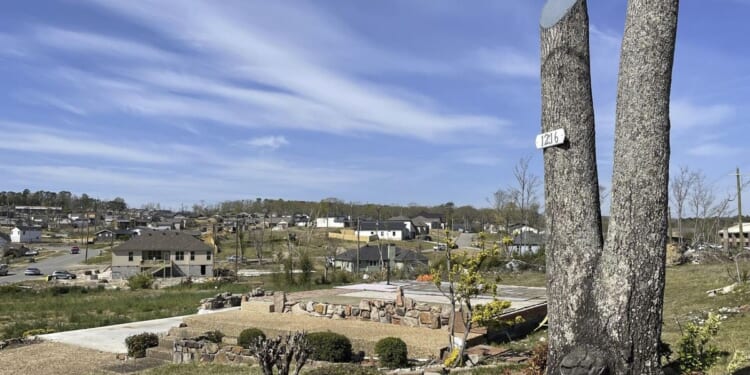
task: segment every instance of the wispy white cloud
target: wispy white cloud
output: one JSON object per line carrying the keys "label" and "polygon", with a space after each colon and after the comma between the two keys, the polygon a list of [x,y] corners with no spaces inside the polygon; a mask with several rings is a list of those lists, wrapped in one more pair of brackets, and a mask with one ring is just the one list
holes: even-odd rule
{"label": "wispy white cloud", "polygon": [[13,142],[0,142],[0,149],[25,152],[37,154],[64,155],[73,155],[84,156],[131,162],[159,164],[164,162],[164,157],[160,154],[142,149],[110,144],[93,139],[89,136],[67,132],[67,134],[51,129],[28,124],[22,124],[7,122],[0,122],[0,132],[7,134],[13,134]]}
{"label": "wispy white cloud", "polygon": [[539,78],[540,74],[539,56],[529,54],[525,54],[518,50],[507,47],[491,49],[486,48],[478,50],[470,57],[471,63],[477,68],[486,72],[502,76],[528,78]]}
{"label": "wispy white cloud", "polygon": [[688,154],[693,156],[708,157],[723,157],[737,155],[741,153],[742,149],[730,145],[713,142],[709,143],[703,143],[694,147],[690,147],[687,151]]}
{"label": "wispy white cloud", "polygon": [[[272,95],[248,97],[250,90],[244,90],[242,100],[252,99],[257,106],[266,111],[262,120],[273,120],[275,126],[284,123],[291,127],[314,128],[319,131],[359,134],[366,133],[383,133],[434,141],[446,139],[446,135],[467,131],[485,134],[497,133],[508,121],[491,116],[453,113],[445,108],[418,103],[391,95],[380,86],[359,79],[326,65],[326,54],[318,50],[312,51],[304,47],[306,40],[294,40],[284,37],[283,26],[277,35],[278,24],[271,28],[262,28],[244,18],[249,14],[263,14],[262,9],[246,12],[228,11],[219,8],[218,3],[192,2],[190,9],[167,2],[147,2],[131,3],[97,2],[103,6],[125,15],[158,31],[167,39],[181,41],[195,53],[216,64],[217,69],[236,78],[266,86],[276,95],[275,100],[280,99],[306,105],[284,105],[284,110],[278,110],[279,103],[266,102]],[[136,104],[138,98],[130,97],[126,98],[135,109],[149,111],[150,98]],[[178,107],[181,113],[185,107],[192,107],[193,102]],[[181,82],[174,80],[168,84],[185,84],[184,76]],[[171,101],[187,99],[172,95]],[[230,91],[214,92],[225,97]],[[242,3],[235,3],[242,9],[249,5]],[[99,48],[92,43],[91,48]]]}
{"label": "wispy white cloud", "polygon": [[284,136],[265,136],[263,137],[259,137],[253,138],[245,142],[247,144],[253,147],[260,148],[265,148],[273,150],[277,149],[282,146],[290,144]]}
{"label": "wispy white cloud", "polygon": [[723,104],[697,104],[685,99],[677,99],[670,102],[670,117],[672,126],[677,129],[687,129],[697,127],[711,126],[720,124],[732,118],[735,114],[735,108],[729,105]]}
{"label": "wispy white cloud", "polygon": [[167,52],[152,46],[118,37],[79,31],[68,30],[59,28],[49,27],[37,27],[34,34],[36,41],[42,44],[59,49],[75,52],[97,53],[104,56],[155,61],[176,61],[173,54]]}

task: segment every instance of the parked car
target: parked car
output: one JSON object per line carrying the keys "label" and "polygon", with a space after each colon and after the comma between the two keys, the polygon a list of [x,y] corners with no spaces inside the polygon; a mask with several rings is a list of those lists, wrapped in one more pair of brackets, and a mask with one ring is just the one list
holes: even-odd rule
{"label": "parked car", "polygon": [[24,275],[29,276],[37,276],[42,275],[42,273],[40,269],[33,267],[29,267],[24,271]]}
{"label": "parked car", "polygon": [[0,264],[0,276],[5,276],[8,274],[8,270],[9,268],[7,264]]}
{"label": "parked car", "polygon": [[434,246],[433,245],[433,250],[436,251],[443,251],[447,250],[447,245],[443,243],[439,244],[438,244]]}
{"label": "parked car", "polygon": [[39,255],[39,251],[34,249],[29,249],[23,254],[26,256],[35,256]]}
{"label": "parked car", "polygon": [[76,279],[76,275],[67,271],[63,270],[57,270],[59,271],[54,271],[51,276],[55,279],[68,279],[68,280],[72,279]]}
{"label": "parked car", "polygon": [[70,252],[72,254],[79,254],[80,252],[80,248],[77,246],[72,246]]}

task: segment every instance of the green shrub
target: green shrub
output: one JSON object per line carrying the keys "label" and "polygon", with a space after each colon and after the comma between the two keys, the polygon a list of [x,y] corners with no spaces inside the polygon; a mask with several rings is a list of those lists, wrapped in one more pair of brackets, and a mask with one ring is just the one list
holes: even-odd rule
{"label": "green shrub", "polygon": [[407,346],[405,342],[399,338],[393,337],[387,337],[380,340],[376,343],[375,350],[376,353],[382,366],[390,368],[400,368],[408,365],[407,350]]}
{"label": "green shrub", "polygon": [[147,348],[152,347],[158,346],[158,336],[154,333],[142,333],[127,337],[125,340],[128,352],[128,356],[135,358],[140,358],[145,357]]}
{"label": "green shrub", "polygon": [[710,312],[706,320],[703,324],[698,324],[691,322],[687,323],[680,339],[677,350],[679,357],[680,368],[684,373],[699,372],[704,372],[714,365],[718,361],[720,354],[719,350],[713,345],[709,345],[709,341],[718,333],[720,323],[718,315]]}
{"label": "green shrub", "polygon": [[247,348],[251,344],[256,342],[259,337],[265,340],[266,336],[263,331],[257,328],[247,328],[242,331],[239,336],[237,340],[238,345],[242,346],[243,348]]}
{"label": "green shrub", "polygon": [[339,365],[332,365],[320,367],[314,369],[306,373],[306,375],[380,375],[381,373],[376,369],[372,367],[364,367],[359,365],[349,364],[341,364]]}
{"label": "green shrub", "polygon": [[152,287],[154,280],[153,276],[147,273],[139,273],[128,278],[127,285],[131,290],[144,289],[149,289]]}
{"label": "green shrub", "polygon": [[329,332],[314,332],[307,335],[308,344],[314,349],[311,358],[314,360],[333,362],[347,362],[351,361],[352,355],[352,348],[350,340],[346,336],[328,331]]}

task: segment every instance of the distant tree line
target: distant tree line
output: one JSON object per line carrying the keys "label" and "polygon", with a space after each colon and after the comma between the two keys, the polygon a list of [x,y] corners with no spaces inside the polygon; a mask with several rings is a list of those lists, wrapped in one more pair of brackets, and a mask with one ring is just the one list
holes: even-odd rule
{"label": "distant tree line", "polygon": [[49,191],[38,191],[32,192],[28,189],[25,189],[21,192],[4,191],[0,192],[0,206],[48,206],[61,207],[64,212],[95,210],[108,210],[120,212],[126,210],[128,206],[124,199],[119,197],[109,200],[103,200],[91,197],[85,193],[79,196],[68,191],[53,192]]}

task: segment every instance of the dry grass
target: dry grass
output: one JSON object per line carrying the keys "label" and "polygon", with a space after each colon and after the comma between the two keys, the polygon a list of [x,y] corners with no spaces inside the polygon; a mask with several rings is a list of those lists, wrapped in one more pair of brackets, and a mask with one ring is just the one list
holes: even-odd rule
{"label": "dry grass", "polygon": [[60,343],[43,342],[36,344],[28,345],[0,351],[0,375],[21,374],[52,373],[61,375],[72,374],[100,374],[105,373],[102,369],[108,366],[118,366],[121,362],[116,359],[114,354],[97,351]]}

